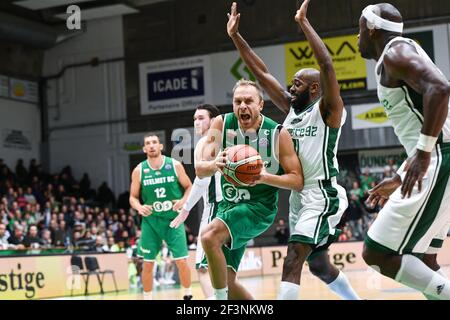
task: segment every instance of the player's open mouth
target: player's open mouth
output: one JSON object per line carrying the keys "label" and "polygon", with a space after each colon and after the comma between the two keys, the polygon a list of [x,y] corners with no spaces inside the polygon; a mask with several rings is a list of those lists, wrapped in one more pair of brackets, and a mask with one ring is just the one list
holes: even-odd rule
{"label": "player's open mouth", "polygon": [[240,118],[242,121],[247,121],[251,119],[251,116],[248,114],[242,114],[241,113]]}

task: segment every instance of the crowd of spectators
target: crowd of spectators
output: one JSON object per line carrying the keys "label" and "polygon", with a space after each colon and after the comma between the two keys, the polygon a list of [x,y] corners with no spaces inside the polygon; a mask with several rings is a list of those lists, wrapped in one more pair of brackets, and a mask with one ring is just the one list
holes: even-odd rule
{"label": "crowd of spectators", "polygon": [[377,215],[381,208],[378,206],[371,208],[366,202],[369,196],[369,190],[376,186],[382,179],[393,177],[398,169],[399,166],[390,158],[386,164],[382,173],[373,173],[368,167],[364,168],[360,171],[356,170],[352,172],[348,170],[341,170],[338,179],[339,184],[343,186],[346,190],[349,205],[341,221],[341,228],[342,232],[339,237],[339,241],[360,241],[364,240],[366,234],[372,222],[376,219]]}
{"label": "crowd of spectators", "polygon": [[60,173],[51,175],[45,173],[42,167],[35,159],[31,160],[27,169],[22,159],[18,160],[13,171],[0,158],[0,250],[41,249],[70,248],[100,252],[109,252],[124,251],[134,245],[139,236],[140,217],[130,207],[128,201],[129,194],[125,193],[119,196],[117,202],[115,195],[105,182],[97,189],[92,188],[88,174],[84,174],[79,182],[74,178],[70,166],[65,167]]}
{"label": "crowd of spectators", "polygon": [[[96,189],[92,188],[89,176],[85,173],[79,181],[74,178],[70,166],[65,167],[60,173],[51,175],[44,172],[41,165],[33,158],[26,169],[23,159],[19,159],[13,171],[0,158],[0,249],[34,249],[73,248],[99,252],[113,252],[124,251],[134,246],[140,235],[140,216],[130,208],[128,201],[129,193],[123,193],[117,199],[105,181]],[[341,226],[342,232],[338,241],[362,241],[370,225],[376,217],[380,209],[379,207],[371,208],[367,205],[368,191],[383,179],[394,175],[398,168],[394,161],[389,160],[382,174],[372,174],[369,168],[364,168],[361,172],[342,169],[337,181],[347,190],[349,206],[344,215]],[[286,244],[289,238],[289,227],[284,219],[279,219],[275,229],[274,244]],[[195,250],[197,243],[197,234],[196,236],[186,224],[186,235],[189,248]]]}
{"label": "crowd of spectators", "polygon": [[[363,241],[369,227],[376,218],[381,208],[378,206],[371,208],[366,202],[369,196],[369,191],[385,178],[393,177],[400,165],[390,158],[383,169],[377,168],[375,169],[366,167],[361,170],[358,168],[352,168],[352,170],[341,169],[338,178],[338,183],[346,189],[348,201],[349,205],[342,217],[341,221],[338,226],[342,232],[339,237],[338,241]],[[277,244],[284,245],[288,244],[290,234],[288,225],[285,219],[281,218],[275,224],[273,238],[273,244]]]}

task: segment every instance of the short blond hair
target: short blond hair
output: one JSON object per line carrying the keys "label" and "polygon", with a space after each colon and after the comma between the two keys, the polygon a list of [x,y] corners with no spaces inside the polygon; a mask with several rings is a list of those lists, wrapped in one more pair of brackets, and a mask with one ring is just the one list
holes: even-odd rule
{"label": "short blond hair", "polygon": [[258,92],[258,94],[261,100],[263,100],[263,92],[261,88],[256,82],[249,80],[243,79],[239,79],[241,80],[237,81],[233,88],[232,92],[233,92],[234,95],[236,89],[241,86],[252,86],[256,88]]}

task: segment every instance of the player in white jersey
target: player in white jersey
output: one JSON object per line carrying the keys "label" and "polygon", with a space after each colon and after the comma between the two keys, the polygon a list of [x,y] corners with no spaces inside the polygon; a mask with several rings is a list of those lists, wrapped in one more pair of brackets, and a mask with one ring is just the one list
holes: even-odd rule
{"label": "player in white jersey", "polygon": [[[203,211],[199,229],[196,253],[196,267],[201,287],[206,299],[211,299],[214,294],[207,268],[207,263],[205,254],[201,242],[201,232],[206,225],[214,218],[217,209],[217,205],[222,199],[222,194],[220,182],[220,172],[216,172],[213,176],[202,178],[196,177],[187,200],[180,212],[178,216],[174,219],[170,225],[172,228],[176,228],[186,220],[191,210],[201,197],[203,198]],[[220,114],[219,110],[216,106],[209,104],[202,104],[197,107],[194,116],[194,122],[195,134],[201,136],[200,140],[197,143],[194,152],[194,161],[197,162],[201,161],[201,152],[209,129],[214,118]]]}
{"label": "player in white jersey", "polygon": [[450,282],[436,263],[436,254],[447,234],[450,220],[450,120],[449,106],[450,84],[421,47],[412,40],[402,37],[403,24],[401,15],[395,7],[386,3],[366,6],[359,21],[359,48],[363,58],[376,60],[377,93],[400,141],[407,151],[408,158],[393,178],[384,181],[370,192],[369,203],[384,205],[377,218],[368,231],[362,256],[368,265],[373,266],[384,275],[422,292],[428,297],[434,299],[450,299]]}
{"label": "player in white jersey", "polygon": [[236,2],[232,4],[227,30],[242,58],[276,106],[288,114],[283,125],[290,133],[303,167],[305,183],[305,188],[300,192],[292,191],[289,202],[290,206],[289,220],[291,233],[287,255],[283,267],[282,280],[278,299],[298,299],[301,273],[304,262],[308,260],[310,271],[327,284],[330,289],[344,299],[359,299],[350,284],[344,273],[339,271],[329,260],[328,247],[338,236],[340,232],[337,226],[348,204],[345,189],[337,184],[338,165],[336,155],[340,130],[345,121],[346,115],[331,59],[325,46],[306,18],[306,14],[309,1],[305,1],[295,17],[305,34],[319,63],[321,71],[313,69],[302,69],[295,74],[289,93],[269,72],[263,61],[257,56],[238,32],[240,16],[237,12]]}

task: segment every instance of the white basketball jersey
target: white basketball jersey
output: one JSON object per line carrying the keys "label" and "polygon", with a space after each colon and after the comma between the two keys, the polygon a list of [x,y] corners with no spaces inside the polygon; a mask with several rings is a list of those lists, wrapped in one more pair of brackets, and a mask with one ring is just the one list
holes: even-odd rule
{"label": "white basketball jersey", "polygon": [[221,177],[221,172],[216,172],[213,176],[209,177],[211,178],[208,188],[203,195],[204,208],[205,208],[213,203],[217,203],[222,201]]}
{"label": "white basketball jersey", "polygon": [[[217,203],[221,201],[222,201],[221,178],[221,173],[217,171],[213,176],[203,179],[210,179],[208,187],[202,195],[204,207],[204,212],[209,210],[209,206],[213,203]],[[206,140],[206,136],[200,138],[197,144],[201,141],[204,142],[201,140]],[[194,166],[195,164],[195,158],[194,160]]]}
{"label": "white basketball jersey", "polygon": [[[298,114],[292,107],[283,124],[290,134],[293,140],[295,149],[302,164],[305,183],[305,188],[309,185],[317,185],[317,180],[327,180],[338,174],[338,163],[336,155],[337,151],[339,138],[341,133],[341,128],[331,128],[324,123],[319,107],[320,99],[315,101],[303,111]],[[347,114],[345,108],[342,115],[341,126],[345,123]]]}
{"label": "white basketball jersey", "polygon": [[[413,45],[416,49],[419,55],[425,59],[429,64],[433,66],[442,74],[442,73],[435,65],[424,50],[416,42],[411,39],[400,37],[396,37],[387,44],[376,65],[375,70],[375,75],[377,83],[377,91],[378,97],[383,106],[388,117],[392,122],[394,130],[401,143],[404,147],[410,158],[415,152],[417,143],[424,119],[423,114],[423,97],[407,85],[394,88],[385,87],[380,84],[381,72],[381,65],[387,51],[393,42],[403,41]],[[449,112],[441,133],[437,142],[450,142],[450,112]]]}

